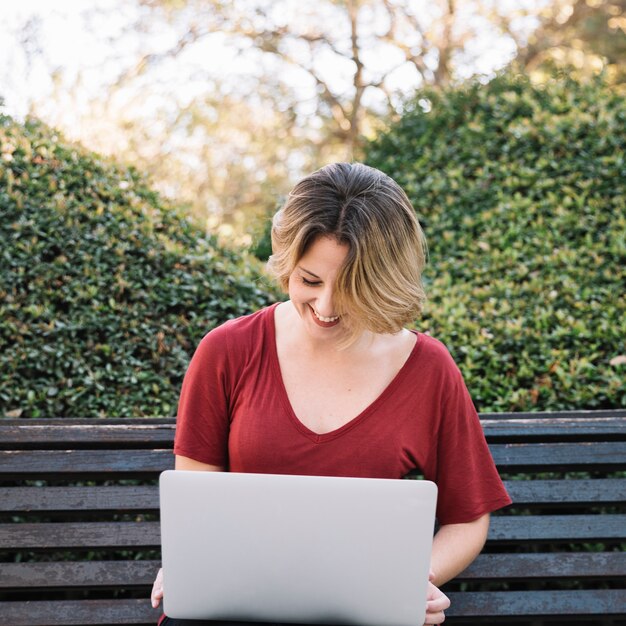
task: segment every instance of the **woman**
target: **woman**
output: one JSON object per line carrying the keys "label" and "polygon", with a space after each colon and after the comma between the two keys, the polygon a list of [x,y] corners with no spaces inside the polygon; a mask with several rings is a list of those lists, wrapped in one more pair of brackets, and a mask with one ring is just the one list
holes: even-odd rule
{"label": "woman", "polygon": [[[186,374],[181,393],[174,451],[177,469],[389,478],[399,479],[415,468],[439,486],[437,517],[441,527],[434,538],[426,618],[416,616],[416,625],[442,623],[450,600],[437,588],[466,568],[482,549],[487,535],[490,512],[510,503],[488,450],[478,418],[459,371],[444,346],[429,336],[403,328],[419,316],[425,297],[421,280],[426,254],[426,242],[411,205],[401,188],[384,173],[361,164],[336,163],[325,167],[300,181],[273,220],[272,239],[273,254],[267,265],[289,296],[289,300],[226,323],[210,332],[200,343]],[[163,593],[160,573],[152,593],[153,606],[158,606]],[[163,617],[161,624],[169,626],[197,623]]]}

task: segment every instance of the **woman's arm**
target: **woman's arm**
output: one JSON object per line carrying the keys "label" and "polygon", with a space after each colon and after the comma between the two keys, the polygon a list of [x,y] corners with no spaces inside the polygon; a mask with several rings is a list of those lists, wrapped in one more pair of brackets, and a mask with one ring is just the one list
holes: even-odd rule
{"label": "woman's arm", "polygon": [[489,513],[471,522],[456,524],[442,525],[434,538],[431,562],[431,568],[434,574],[433,584],[439,586],[453,578],[466,569],[469,565],[478,555],[484,546],[487,536],[490,518]]}
{"label": "woman's arm", "polygon": [[184,456],[176,455],[175,458],[175,470],[200,471],[223,471],[224,467],[213,465],[203,463]]}
{"label": "woman's arm", "polygon": [[[175,457],[175,470],[200,471],[222,471],[225,469],[219,466],[206,464],[183,456],[177,455]],[[158,607],[163,596],[163,584],[162,569],[159,569],[155,582],[154,582],[151,594],[151,600],[153,608]]]}
{"label": "woman's arm", "polygon": [[485,543],[489,526],[490,515],[487,514],[469,523],[453,524],[441,526],[434,539],[431,561],[431,570],[427,598],[427,608],[425,624],[441,624],[445,619],[445,611],[450,605],[449,598],[437,588],[463,571],[476,557],[480,552]]}

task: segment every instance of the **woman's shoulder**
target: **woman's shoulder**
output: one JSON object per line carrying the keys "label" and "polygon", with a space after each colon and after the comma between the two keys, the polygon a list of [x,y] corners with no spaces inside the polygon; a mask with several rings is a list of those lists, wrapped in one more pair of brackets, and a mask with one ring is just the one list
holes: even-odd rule
{"label": "woman's shoulder", "polygon": [[253,333],[261,332],[268,324],[272,322],[274,311],[277,305],[274,304],[263,308],[249,314],[230,319],[214,329],[210,332],[224,334],[236,337],[243,337]]}
{"label": "woman's shoulder", "polygon": [[419,359],[422,363],[426,363],[431,371],[438,371],[442,373],[457,375],[459,369],[446,344],[442,341],[428,334],[420,332],[418,335]]}
{"label": "woman's shoulder", "polygon": [[271,305],[249,314],[230,319],[217,326],[208,332],[200,342],[200,346],[208,345],[212,346],[228,344],[228,346],[233,348],[242,347],[251,342],[255,343],[262,339],[266,333],[269,325],[273,323],[273,311],[276,305]]}
{"label": "woman's shoulder", "polygon": [[449,350],[444,342],[425,332],[417,332],[418,342],[421,346],[420,348],[422,352],[427,353],[432,356],[437,356],[445,359],[452,358]]}

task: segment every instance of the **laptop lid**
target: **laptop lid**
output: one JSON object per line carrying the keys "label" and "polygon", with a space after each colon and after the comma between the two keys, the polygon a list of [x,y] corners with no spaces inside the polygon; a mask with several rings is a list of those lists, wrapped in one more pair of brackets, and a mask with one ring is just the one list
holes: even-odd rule
{"label": "laptop lid", "polygon": [[169,470],[160,474],[161,524],[165,614],[174,618],[255,621],[319,624],[356,624],[376,626],[416,626],[424,616],[434,524],[437,487],[430,481],[323,477]]}

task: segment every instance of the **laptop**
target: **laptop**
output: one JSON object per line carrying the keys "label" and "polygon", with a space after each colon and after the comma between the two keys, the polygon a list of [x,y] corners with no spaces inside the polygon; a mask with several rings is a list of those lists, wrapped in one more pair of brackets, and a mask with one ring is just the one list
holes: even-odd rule
{"label": "laptop", "polygon": [[437,493],[436,485],[430,481],[254,474],[169,470],[160,476],[161,527],[165,614],[173,618],[316,624],[350,624],[366,626],[413,626],[420,624],[425,612]]}

